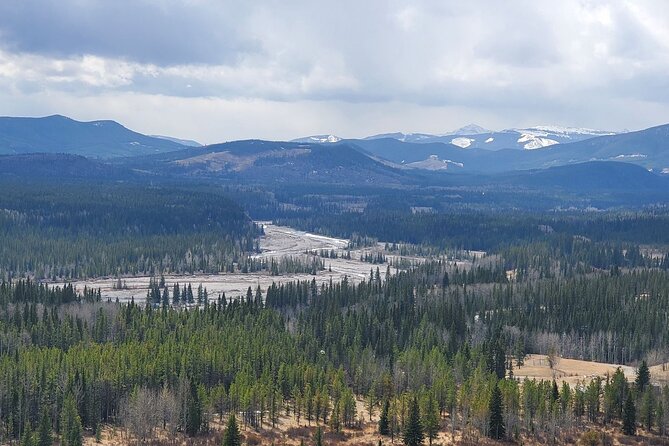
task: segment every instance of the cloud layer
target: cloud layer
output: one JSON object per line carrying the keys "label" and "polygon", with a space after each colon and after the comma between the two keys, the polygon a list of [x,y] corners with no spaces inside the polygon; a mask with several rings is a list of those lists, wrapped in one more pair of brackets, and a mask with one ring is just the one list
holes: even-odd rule
{"label": "cloud layer", "polygon": [[288,138],[310,133],[332,132],[348,137],[395,130],[443,132],[473,120],[492,128],[550,123],[618,129],[642,127],[669,121],[669,3],[662,0],[606,1],[565,0],[560,2],[508,0],[454,1],[326,1],[132,0],[62,0],[54,3],[37,0],[6,0],[0,4],[0,114],[40,115],[60,112],[81,119],[113,118],[141,131],[197,138],[207,142],[249,137]]}

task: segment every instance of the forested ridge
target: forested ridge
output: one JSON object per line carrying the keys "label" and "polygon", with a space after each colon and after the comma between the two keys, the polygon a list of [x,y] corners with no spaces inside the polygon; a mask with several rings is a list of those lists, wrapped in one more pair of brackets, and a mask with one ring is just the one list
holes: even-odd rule
{"label": "forested ridge", "polygon": [[0,198],[0,277],[32,276],[41,279],[71,279],[115,275],[148,275],[163,272],[183,273],[224,271],[255,248],[259,231],[240,207],[223,194],[164,184],[155,185],[107,182],[22,182],[4,179],[0,185],[4,191]]}

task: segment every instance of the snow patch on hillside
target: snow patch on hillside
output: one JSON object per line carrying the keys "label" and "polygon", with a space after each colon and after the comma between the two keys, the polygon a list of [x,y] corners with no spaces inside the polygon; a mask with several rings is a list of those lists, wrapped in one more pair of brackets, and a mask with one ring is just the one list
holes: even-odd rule
{"label": "snow patch on hillside", "polygon": [[336,143],[343,139],[335,135],[314,135],[296,139],[292,140],[292,142],[305,143]]}
{"label": "snow patch on hillside", "polygon": [[542,126],[537,126],[521,130],[530,133],[534,133],[535,130],[538,133],[543,133],[543,135],[537,135],[540,136],[547,136],[548,133],[562,136],[568,138],[572,135],[582,135],[603,136],[616,134],[616,132],[607,131],[588,128],[567,127],[546,125],[540,125]]}
{"label": "snow patch on hillside", "polygon": [[462,137],[457,137],[459,138],[454,138],[451,140],[451,144],[455,145],[462,148],[468,148],[475,140],[470,138]]}
{"label": "snow patch on hillside", "polygon": [[415,162],[409,163],[405,166],[416,169],[431,170],[435,171],[440,170],[447,170],[450,166],[454,166],[462,168],[465,167],[463,163],[450,160],[447,159],[443,160],[439,159],[438,155],[430,155],[426,160]]}
{"label": "snow patch on hillside", "polygon": [[318,136],[311,136],[310,139],[315,142],[326,143],[334,143],[338,142],[342,139],[334,135],[320,135]]}
{"label": "snow patch on hillside", "polygon": [[615,159],[640,159],[647,158],[647,155],[639,153],[635,153],[631,154],[622,154],[615,157]]}
{"label": "snow patch on hillside", "polygon": [[517,141],[519,144],[523,144],[524,149],[529,150],[533,150],[548,147],[552,145],[559,144],[559,142],[545,137],[528,133],[523,133]]}

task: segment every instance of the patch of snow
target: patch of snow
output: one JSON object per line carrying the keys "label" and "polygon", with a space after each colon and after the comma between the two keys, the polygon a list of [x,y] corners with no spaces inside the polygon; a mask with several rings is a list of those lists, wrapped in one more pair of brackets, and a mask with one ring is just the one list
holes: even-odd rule
{"label": "patch of snow", "polygon": [[599,136],[612,135],[616,134],[616,132],[599,130],[587,128],[569,127],[558,126],[550,125],[540,125],[542,126],[537,126],[526,129],[522,129],[530,131],[535,130],[540,132],[556,134],[562,135],[568,138],[570,134],[587,135]]}
{"label": "patch of snow", "polygon": [[444,170],[448,169],[450,165],[462,168],[464,165],[463,163],[450,160],[440,160],[438,156],[433,154],[426,159],[422,161],[414,162],[406,164],[409,167],[418,169],[433,170]]}
{"label": "patch of snow", "polygon": [[523,144],[524,149],[533,150],[547,147],[552,145],[559,144],[559,142],[552,139],[546,138],[539,135],[535,135],[530,133],[523,133],[517,141],[519,143]]}
{"label": "patch of snow", "polygon": [[639,153],[636,153],[632,154],[622,154],[615,157],[615,159],[640,159],[647,158],[647,155]]}
{"label": "patch of snow", "polygon": [[494,138],[493,137],[489,137],[489,138],[485,140],[485,143],[490,143],[494,141]]}
{"label": "patch of snow", "polygon": [[404,134],[402,139],[403,141],[407,139],[409,137],[419,140],[434,138],[436,136],[434,135],[415,133],[407,133],[409,134]]}
{"label": "patch of snow", "polygon": [[669,167],[667,168],[663,168],[661,172],[663,174],[669,174]]}
{"label": "patch of snow", "polygon": [[451,144],[455,145],[462,148],[467,148],[475,141],[474,139],[462,137],[458,137],[451,140]]}
{"label": "patch of snow", "polygon": [[138,142],[134,141],[129,143],[131,144],[129,145],[137,146],[142,145]]}
{"label": "patch of snow", "polygon": [[445,161],[444,159],[444,163],[451,164],[462,168],[464,167],[464,163],[454,161],[446,159]]}
{"label": "patch of snow", "polygon": [[293,140],[294,142],[311,143],[335,143],[341,141],[340,137],[331,134],[329,135],[314,135],[306,137]]}

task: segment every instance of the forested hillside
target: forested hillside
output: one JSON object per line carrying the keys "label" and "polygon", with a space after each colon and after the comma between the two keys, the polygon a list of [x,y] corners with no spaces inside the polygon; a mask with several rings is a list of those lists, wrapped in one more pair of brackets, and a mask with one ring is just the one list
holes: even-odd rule
{"label": "forested hillside", "polygon": [[[589,277],[544,279],[529,283],[512,283],[492,265],[481,265],[465,273],[452,263],[432,262],[382,281],[377,273],[358,286],[345,282],[319,287],[310,281],[271,287],[265,295],[258,291],[239,301],[211,295],[197,308],[182,311],[167,301],[156,306],[141,302],[124,305],[99,302],[95,290],[76,295],[71,289],[55,289],[22,280],[0,285],[0,320],[4,329],[0,376],[1,433],[4,439],[33,437],[32,430],[66,433],[65,429],[81,429],[92,434],[109,424],[124,426],[134,439],[151,438],[161,432],[205,438],[220,419],[236,413],[247,436],[272,432],[275,425],[288,421],[322,427],[331,441],[346,439],[372,417],[379,422],[379,438],[388,443],[392,437],[405,438],[417,419],[425,439],[448,435],[474,439],[480,436],[558,443],[586,427],[624,429],[628,403],[636,408],[638,427],[659,435],[666,430],[669,389],[650,386],[642,364],[636,384],[629,384],[619,372],[604,381],[598,377],[575,386],[548,381],[516,380],[512,376],[527,352],[546,352],[610,361],[633,361],[669,347],[668,271],[660,269],[644,272],[597,273]],[[290,438],[291,442],[310,439],[309,429]]]}
{"label": "forested hillside", "polygon": [[153,274],[160,272],[193,273],[197,271],[218,273],[255,248],[255,238],[260,233],[240,207],[223,194],[162,184],[75,181],[69,182],[5,179],[0,184],[3,191],[0,197],[0,277],[31,276],[40,279],[69,279],[110,275]]}

